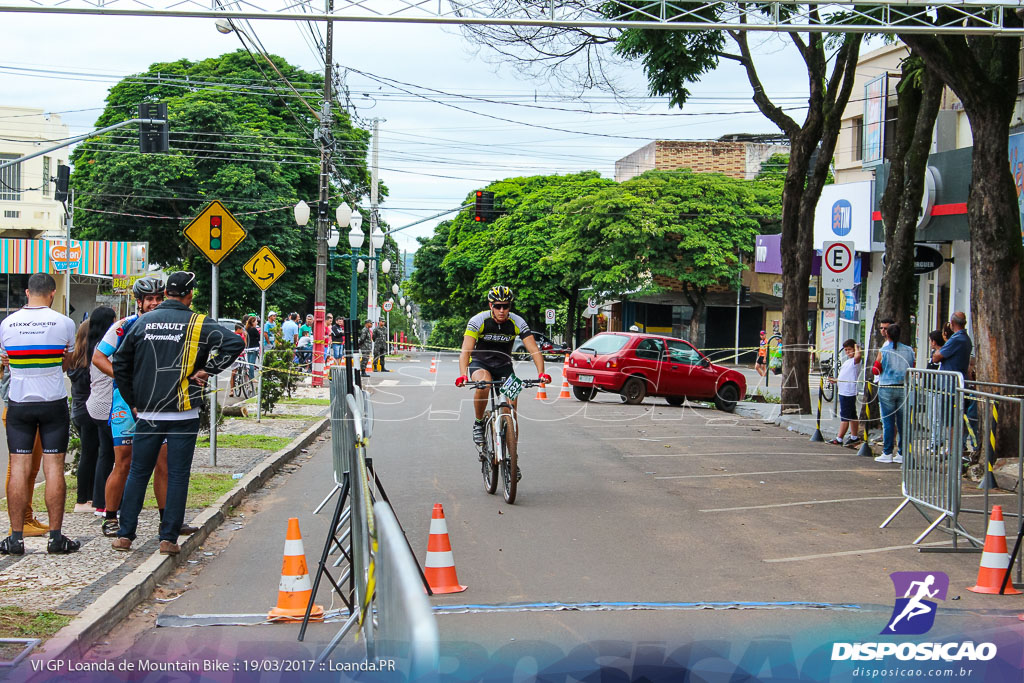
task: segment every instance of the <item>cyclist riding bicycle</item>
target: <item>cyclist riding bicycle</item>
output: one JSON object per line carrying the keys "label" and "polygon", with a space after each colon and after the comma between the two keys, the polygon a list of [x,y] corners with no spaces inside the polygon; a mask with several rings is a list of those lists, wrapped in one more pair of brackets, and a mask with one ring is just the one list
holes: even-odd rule
{"label": "cyclist riding bicycle", "polygon": [[[469,320],[465,332],[459,361],[460,375],[455,381],[455,385],[460,387],[470,380],[477,382],[483,381],[502,380],[514,373],[511,353],[516,335],[521,338],[537,369],[539,379],[545,383],[550,383],[552,378],[544,372],[544,360],[532,332],[524,318],[510,311],[514,298],[511,288],[504,286],[494,286],[487,295],[489,310],[478,313]],[[479,445],[484,443],[484,416],[487,406],[489,390],[477,388],[474,395],[475,421],[473,427],[473,441]],[[513,412],[516,410],[516,401],[512,401]]]}

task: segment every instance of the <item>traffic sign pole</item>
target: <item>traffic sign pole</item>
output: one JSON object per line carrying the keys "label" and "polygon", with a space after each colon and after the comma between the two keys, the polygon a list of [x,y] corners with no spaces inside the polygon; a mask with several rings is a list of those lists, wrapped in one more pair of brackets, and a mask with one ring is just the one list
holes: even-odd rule
{"label": "traffic sign pole", "polygon": [[259,325],[260,325],[259,348],[258,356],[259,362],[257,381],[257,422],[261,423],[261,405],[264,364],[265,343],[263,337],[263,326],[265,325],[266,311],[266,291],[264,288],[261,293],[261,303]]}
{"label": "traffic sign pole", "polygon": [[[216,467],[217,463],[217,417],[219,374],[213,374],[213,389],[210,402],[210,467]],[[215,263],[211,268],[211,302],[210,306],[211,316],[215,321],[218,317],[218,267]]]}

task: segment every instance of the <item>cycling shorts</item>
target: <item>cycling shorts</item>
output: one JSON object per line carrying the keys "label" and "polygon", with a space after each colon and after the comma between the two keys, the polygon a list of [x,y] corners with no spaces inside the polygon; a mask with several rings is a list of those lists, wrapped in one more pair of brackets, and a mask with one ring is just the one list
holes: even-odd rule
{"label": "cycling shorts", "polygon": [[109,423],[112,433],[114,446],[132,446],[135,427],[135,420],[131,410],[122,397],[119,391],[116,387],[113,391]]}
{"label": "cycling shorts", "polygon": [[492,365],[476,360],[472,360],[469,365],[468,369],[468,373],[471,380],[475,371],[482,369],[490,373],[492,381],[503,380],[514,374],[512,362],[499,365]]}
{"label": "cycling shorts", "polygon": [[21,403],[10,401],[8,405],[6,429],[9,452],[13,454],[31,454],[38,433],[44,454],[67,453],[70,433],[70,417],[67,400],[63,398],[54,401]]}

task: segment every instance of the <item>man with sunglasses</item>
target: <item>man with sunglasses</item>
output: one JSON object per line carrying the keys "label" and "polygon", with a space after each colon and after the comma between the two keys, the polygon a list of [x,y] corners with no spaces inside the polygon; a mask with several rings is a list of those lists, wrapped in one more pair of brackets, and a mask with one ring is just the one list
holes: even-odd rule
{"label": "man with sunglasses", "polygon": [[[471,318],[467,324],[459,360],[460,374],[455,383],[459,388],[469,381],[483,381],[502,380],[514,373],[511,353],[516,335],[520,337],[526,350],[530,353],[538,372],[538,378],[545,383],[551,383],[551,377],[544,373],[544,360],[533,334],[525,320],[517,314],[510,312],[514,296],[512,290],[506,286],[495,286],[488,293],[489,310],[479,313]],[[489,389],[476,389],[474,396],[475,421],[473,427],[473,439],[477,445],[484,443],[484,419],[489,393]],[[513,411],[517,404],[513,401]]]}

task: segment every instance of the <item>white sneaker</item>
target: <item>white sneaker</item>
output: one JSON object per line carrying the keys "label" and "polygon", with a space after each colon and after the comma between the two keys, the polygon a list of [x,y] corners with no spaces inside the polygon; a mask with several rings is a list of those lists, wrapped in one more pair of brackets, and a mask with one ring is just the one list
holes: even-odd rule
{"label": "white sneaker", "polygon": [[874,462],[885,463],[890,463],[894,462],[893,456],[890,454],[882,453],[882,454],[874,458]]}
{"label": "white sneaker", "polygon": [[902,463],[903,461],[903,457],[901,453],[897,452],[896,452],[892,459],[893,464],[894,463]]}

